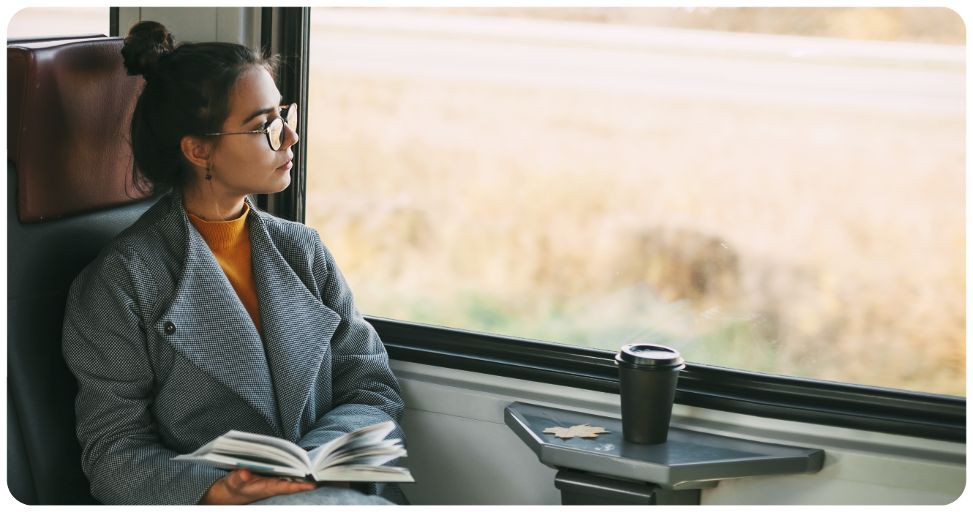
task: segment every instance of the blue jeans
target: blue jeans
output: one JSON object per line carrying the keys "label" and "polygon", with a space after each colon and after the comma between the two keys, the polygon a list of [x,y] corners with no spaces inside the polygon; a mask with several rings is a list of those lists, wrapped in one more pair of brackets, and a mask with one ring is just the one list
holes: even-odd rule
{"label": "blue jeans", "polygon": [[377,495],[367,495],[352,489],[329,486],[322,486],[313,490],[292,494],[275,496],[251,503],[251,505],[393,505],[395,504]]}

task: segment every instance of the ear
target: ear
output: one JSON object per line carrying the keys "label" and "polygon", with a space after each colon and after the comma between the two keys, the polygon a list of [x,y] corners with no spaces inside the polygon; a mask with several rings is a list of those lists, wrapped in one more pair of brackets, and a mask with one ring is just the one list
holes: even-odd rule
{"label": "ear", "polygon": [[187,161],[196,168],[201,169],[207,169],[213,146],[211,142],[198,137],[186,135],[181,138],[180,143],[180,147],[183,154]]}

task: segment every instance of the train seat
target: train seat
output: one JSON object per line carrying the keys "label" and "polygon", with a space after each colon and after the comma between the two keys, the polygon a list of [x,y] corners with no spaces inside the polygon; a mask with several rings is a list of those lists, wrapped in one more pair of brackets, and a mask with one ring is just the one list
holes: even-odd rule
{"label": "train seat", "polygon": [[132,156],[128,140],[129,122],[142,78],[127,76],[122,63],[120,38],[100,38],[33,42],[8,42],[7,55],[8,62],[7,301],[7,486],[13,497],[26,504],[96,504],[80,464],[80,448],[75,433],[74,397],[78,388],[61,355],[62,324],[66,295],[73,279],[117,233],[134,222],[153,202],[131,185]]}

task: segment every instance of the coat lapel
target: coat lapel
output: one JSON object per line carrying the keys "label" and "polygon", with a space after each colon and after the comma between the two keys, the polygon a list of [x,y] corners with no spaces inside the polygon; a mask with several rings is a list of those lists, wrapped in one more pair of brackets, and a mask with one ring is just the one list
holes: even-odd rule
{"label": "coat lapel", "polygon": [[275,431],[281,432],[267,360],[261,338],[249,316],[203,238],[188,221],[179,196],[174,194],[173,207],[182,217],[169,219],[178,226],[181,222],[186,241],[183,273],[168,311],[159,318],[157,328],[161,330],[171,345],[199,368],[233,391],[258,412]]}
{"label": "coat lapel", "polygon": [[[256,210],[252,210],[248,222],[252,248],[253,271],[256,284],[269,366],[277,398],[282,429],[286,438],[295,442],[300,438],[300,420],[311,394],[325,355],[330,348],[330,341],[341,320],[338,314],[324,305],[299,277],[281,253]],[[305,253],[295,257],[306,257]]]}

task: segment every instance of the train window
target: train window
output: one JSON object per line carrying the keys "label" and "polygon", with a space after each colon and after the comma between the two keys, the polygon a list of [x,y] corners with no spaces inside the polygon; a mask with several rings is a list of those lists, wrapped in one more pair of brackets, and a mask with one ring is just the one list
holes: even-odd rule
{"label": "train window", "polygon": [[361,309],[369,315],[612,350],[631,341],[655,341],[677,347],[689,361],[768,373],[965,396],[964,71],[965,28],[958,14],[943,8],[536,8],[364,9],[314,8],[312,13],[306,222],[320,231],[351,283]]}
{"label": "train window", "polygon": [[45,37],[64,36],[109,35],[110,21],[110,8],[74,8],[63,8],[24,8],[14,14],[7,27],[7,39],[28,39]]}

